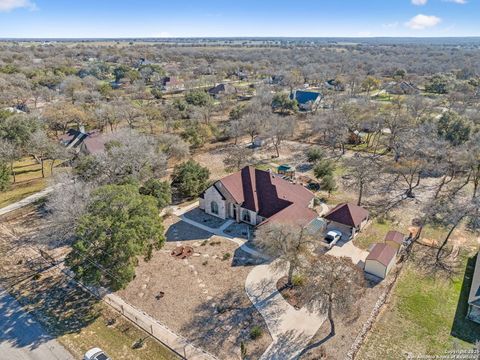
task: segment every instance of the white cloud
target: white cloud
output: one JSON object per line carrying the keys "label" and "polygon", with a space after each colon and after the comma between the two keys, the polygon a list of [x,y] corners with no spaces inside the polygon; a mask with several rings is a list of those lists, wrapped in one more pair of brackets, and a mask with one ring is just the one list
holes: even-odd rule
{"label": "white cloud", "polygon": [[426,5],[426,4],[428,0],[411,0],[412,4],[415,5],[419,6]]}
{"label": "white cloud", "polygon": [[467,2],[467,0],[445,0],[443,1],[450,2],[458,4],[466,4]]}
{"label": "white cloud", "polygon": [[405,25],[410,28],[416,30],[420,30],[431,27],[435,26],[441,22],[441,20],[439,17],[431,15],[427,15],[419,14],[414,17],[408,21]]}
{"label": "white cloud", "polygon": [[20,8],[25,8],[31,10],[36,10],[37,8],[35,4],[29,0],[0,0],[0,12],[8,12],[15,9]]}

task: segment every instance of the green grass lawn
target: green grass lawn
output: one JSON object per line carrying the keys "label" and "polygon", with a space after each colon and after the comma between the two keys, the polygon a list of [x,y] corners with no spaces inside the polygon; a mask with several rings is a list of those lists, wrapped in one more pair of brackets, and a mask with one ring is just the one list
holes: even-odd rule
{"label": "green grass lawn", "polygon": [[[0,208],[9,205],[37,192],[42,190],[46,187],[48,182],[47,179],[51,177],[51,161],[49,160],[44,162],[44,168],[45,178],[42,178],[41,165],[37,163],[35,159],[31,157],[26,157],[14,163],[14,171],[16,175],[15,184],[12,176],[12,183],[6,191],[0,193]],[[57,166],[61,163],[57,160],[54,166]],[[58,171],[61,169],[55,169]]]}
{"label": "green grass lawn", "polygon": [[[114,359],[163,360],[167,360],[180,359],[178,357],[151,337],[115,312],[102,305],[102,309],[101,316],[91,323],[77,332],[63,335],[57,339],[61,343],[79,358],[93,346],[102,348]],[[138,349],[132,349],[132,345],[140,339],[146,339],[142,348]],[[111,326],[107,326],[107,320],[115,319],[115,324]]]}
{"label": "green grass lawn", "polygon": [[420,274],[413,264],[406,265],[393,292],[391,299],[386,306],[359,353],[357,359],[402,359],[407,351],[418,355],[441,355],[455,347],[469,349],[473,348],[475,339],[480,339],[480,325],[474,323],[465,319],[466,311],[466,304],[473,268],[470,261],[465,256],[461,270],[452,280],[440,279]]}
{"label": "green grass lawn", "polygon": [[353,243],[358,247],[367,251],[371,245],[375,243],[380,243],[384,242],[384,238],[386,234],[389,230],[397,230],[402,232],[403,229],[395,229],[391,221],[375,219],[353,239]]}

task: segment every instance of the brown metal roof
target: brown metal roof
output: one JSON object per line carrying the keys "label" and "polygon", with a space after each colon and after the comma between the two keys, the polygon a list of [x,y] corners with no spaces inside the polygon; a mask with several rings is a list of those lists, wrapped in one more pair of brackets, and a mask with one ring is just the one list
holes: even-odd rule
{"label": "brown metal roof", "polygon": [[312,192],[302,186],[297,184],[293,184],[270,172],[257,169],[250,166],[248,166],[237,172],[219,180],[223,186],[239,205],[245,208],[256,212],[259,216],[267,218],[267,221],[288,222],[307,224],[317,216],[316,212],[308,208],[314,196]]}
{"label": "brown metal roof", "polygon": [[400,245],[403,243],[405,237],[404,234],[400,233],[401,232],[391,230],[387,233],[384,240],[387,241],[391,241],[396,243]]}
{"label": "brown metal roof", "polygon": [[385,266],[388,266],[396,254],[396,249],[395,249],[387,244],[383,243],[376,243],[373,247],[366,259],[367,260],[374,260],[379,262]]}
{"label": "brown metal roof", "polygon": [[357,227],[369,216],[369,212],[363,208],[359,206],[349,203],[343,203],[345,204],[340,204],[333,208],[329,213],[324,216],[325,219],[332,221],[352,227]]}

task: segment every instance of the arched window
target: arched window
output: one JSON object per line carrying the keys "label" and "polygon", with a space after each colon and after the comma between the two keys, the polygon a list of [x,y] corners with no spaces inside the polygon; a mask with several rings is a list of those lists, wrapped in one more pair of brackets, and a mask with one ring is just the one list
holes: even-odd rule
{"label": "arched window", "polygon": [[251,222],[250,213],[248,210],[243,210],[242,215],[243,222],[244,221],[249,223]]}
{"label": "arched window", "polygon": [[212,201],[211,204],[211,213],[216,214],[218,214],[218,204],[214,201]]}

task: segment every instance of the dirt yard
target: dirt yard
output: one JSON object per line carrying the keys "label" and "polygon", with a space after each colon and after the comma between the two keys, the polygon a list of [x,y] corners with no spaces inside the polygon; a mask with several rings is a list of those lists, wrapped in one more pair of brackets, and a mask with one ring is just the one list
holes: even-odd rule
{"label": "dirt yard", "polygon": [[[40,255],[40,250],[46,251],[49,255],[56,257],[66,253],[66,248],[50,249],[38,243],[38,231],[47,225],[42,209],[31,206],[5,216],[0,219],[0,286],[9,292],[22,305],[25,310],[30,312],[40,324],[78,359],[94,345],[101,347],[114,359],[131,360],[171,360],[179,358],[155,340],[100,302],[62,273],[58,267],[52,267],[51,263]],[[143,347],[137,349],[132,345],[141,339],[145,339]]]}
{"label": "dirt yard", "polygon": [[[189,340],[223,359],[241,359],[240,349],[243,342],[249,359],[257,359],[264,351],[272,340],[261,316],[252,305],[244,290],[245,279],[255,261],[238,248],[236,244],[225,238],[213,236],[172,216],[166,220],[167,234],[167,241],[163,249],[155,253],[150,262],[141,261],[136,271],[136,277],[127,288],[117,293],[126,301],[143,310]],[[170,254],[177,246],[188,246],[193,248],[193,254],[185,259],[176,258]],[[255,340],[251,340],[251,332],[254,327],[260,327],[263,335]]]}
{"label": "dirt yard", "polygon": [[371,283],[362,297],[347,316],[341,317],[334,314],[335,328],[335,336],[328,338],[330,331],[330,325],[328,321],[324,322],[304,352],[301,360],[314,360],[321,359],[330,360],[343,359],[350,349],[357,335],[360,331],[363,325],[369,317],[374,306],[380,296],[385,291],[385,287],[382,282],[375,285]]}

